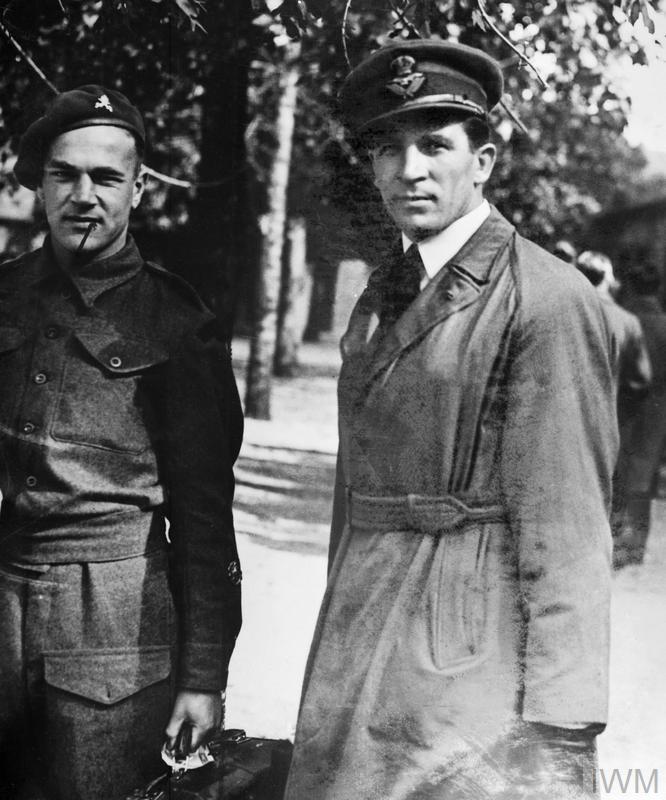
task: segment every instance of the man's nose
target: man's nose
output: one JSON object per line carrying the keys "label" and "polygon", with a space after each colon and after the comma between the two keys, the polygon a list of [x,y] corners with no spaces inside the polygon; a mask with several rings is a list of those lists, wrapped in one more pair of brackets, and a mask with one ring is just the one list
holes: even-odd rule
{"label": "man's nose", "polygon": [[416,145],[406,145],[403,150],[401,164],[401,177],[406,181],[413,181],[418,180],[426,176],[427,172],[425,156]]}
{"label": "man's nose", "polygon": [[74,202],[81,204],[90,204],[94,202],[94,184],[88,175],[81,175],[76,181],[73,188],[71,197]]}

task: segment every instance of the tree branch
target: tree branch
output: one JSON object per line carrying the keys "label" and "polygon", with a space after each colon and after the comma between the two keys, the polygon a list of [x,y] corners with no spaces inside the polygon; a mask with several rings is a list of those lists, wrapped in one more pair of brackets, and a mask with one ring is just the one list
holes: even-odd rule
{"label": "tree branch", "polygon": [[538,70],[526,56],[504,35],[501,32],[494,23],[492,19],[486,11],[484,0],[475,0],[478,9],[483,19],[493,32],[517,55],[521,62],[526,64],[532,70],[544,89],[547,88],[547,83]]}
{"label": "tree branch", "polygon": [[54,94],[59,94],[57,87],[49,80],[45,74],[23,48],[6,27],[0,20],[0,31],[14,47],[21,57],[43,82],[51,89]]}

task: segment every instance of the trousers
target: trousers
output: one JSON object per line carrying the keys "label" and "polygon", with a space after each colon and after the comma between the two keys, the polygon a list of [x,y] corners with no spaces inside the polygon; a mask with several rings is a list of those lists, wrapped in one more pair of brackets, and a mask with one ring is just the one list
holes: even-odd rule
{"label": "trousers", "polygon": [[117,800],[158,774],[163,769],[159,755],[170,708],[170,654],[173,636],[173,608],[168,584],[166,551],[160,550],[147,555],[109,562],[44,565],[35,568],[0,562],[0,796],[5,800]]}

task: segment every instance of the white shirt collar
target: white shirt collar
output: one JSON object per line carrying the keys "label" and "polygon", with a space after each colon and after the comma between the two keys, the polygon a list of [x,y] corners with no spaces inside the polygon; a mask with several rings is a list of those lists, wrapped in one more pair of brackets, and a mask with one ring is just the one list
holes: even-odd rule
{"label": "white shirt collar", "polygon": [[[480,205],[455,221],[444,230],[432,237],[418,243],[419,252],[426,271],[427,278],[422,280],[421,289],[429,281],[433,279],[442,268],[461,248],[481,226],[490,213],[490,207],[487,200],[483,199]],[[403,233],[402,238],[403,248],[405,252],[413,242]]]}

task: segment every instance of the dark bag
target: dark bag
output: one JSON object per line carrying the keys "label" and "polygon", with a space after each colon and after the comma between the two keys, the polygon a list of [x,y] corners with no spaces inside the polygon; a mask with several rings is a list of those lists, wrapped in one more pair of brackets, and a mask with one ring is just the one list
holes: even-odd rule
{"label": "dark bag", "polygon": [[156,779],[143,789],[136,790],[125,800],[279,800],[283,798],[291,757],[292,745],[289,741],[246,737],[245,731],[232,729],[220,733],[208,744],[215,761],[200,768],[183,772],[169,772]]}

